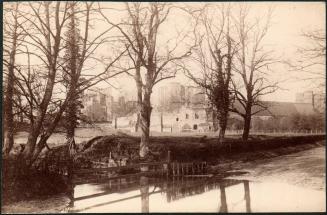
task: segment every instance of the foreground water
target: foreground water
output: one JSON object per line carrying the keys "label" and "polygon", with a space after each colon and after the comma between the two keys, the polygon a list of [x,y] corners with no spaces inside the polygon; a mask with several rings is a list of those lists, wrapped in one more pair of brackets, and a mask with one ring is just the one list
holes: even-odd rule
{"label": "foreground water", "polygon": [[[51,196],[47,198],[22,201],[7,205],[2,205],[2,213],[48,213],[71,212],[143,212],[245,212],[319,212],[326,211],[325,158],[325,147],[319,147],[270,159],[248,162],[241,165],[237,163],[230,167],[234,175],[222,180],[214,177],[174,178],[175,179],[157,178],[129,178],[118,180],[99,179],[91,174],[89,182],[83,179],[73,186],[70,195]],[[238,171],[247,172],[247,174],[234,174]],[[98,183],[91,183],[94,178]],[[70,207],[66,206],[70,200]]]}
{"label": "foreground water", "polygon": [[70,206],[64,210],[71,213],[78,212],[88,213],[133,212],[315,212],[326,211],[325,197],[325,193],[321,191],[299,187],[282,183],[269,183],[253,182],[246,180],[220,179],[213,177],[190,177],[163,179],[142,177],[142,178],[110,180],[106,182],[98,183],[76,185],[73,190]]}

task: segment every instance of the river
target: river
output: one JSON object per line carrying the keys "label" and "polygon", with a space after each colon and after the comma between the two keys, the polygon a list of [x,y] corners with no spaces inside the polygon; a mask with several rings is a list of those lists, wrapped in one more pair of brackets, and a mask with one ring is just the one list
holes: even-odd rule
{"label": "river", "polygon": [[154,178],[140,177],[109,180],[96,183],[81,183],[72,187],[72,192],[66,198],[65,203],[53,200],[25,201],[15,206],[7,206],[3,208],[3,212],[54,212],[85,213],[142,212],[321,212],[326,211],[325,178],[325,147],[318,147],[309,150],[264,160],[234,165],[230,171],[246,171],[248,174],[231,176],[227,178],[219,178],[213,175],[209,175],[201,177],[184,177]]}

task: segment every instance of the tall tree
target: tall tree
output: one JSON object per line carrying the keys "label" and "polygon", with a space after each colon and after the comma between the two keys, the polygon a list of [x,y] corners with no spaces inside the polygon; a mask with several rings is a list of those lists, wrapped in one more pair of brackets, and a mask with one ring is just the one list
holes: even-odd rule
{"label": "tall tree", "polygon": [[[304,31],[301,35],[305,40],[304,45],[300,46],[297,50],[297,56],[295,62],[286,62],[290,67],[292,71],[299,72],[303,72],[306,81],[308,80],[312,81],[314,87],[321,91],[325,91],[326,71],[325,73],[326,61],[326,34],[324,30],[320,29],[315,29],[313,30],[308,30]],[[303,81],[303,79],[300,80]]]}
{"label": "tall tree", "polygon": [[[198,41],[198,45],[192,56],[191,61],[195,62],[201,73],[200,78],[198,74],[193,74],[199,70],[193,71],[183,64],[184,71],[186,71],[186,75],[199,86],[205,89],[208,98],[213,108],[213,116],[217,118],[219,127],[219,142],[224,141],[225,132],[227,125],[229,111],[231,103],[231,95],[232,59],[235,52],[235,44],[233,44],[230,34],[230,20],[231,22],[230,5],[226,6],[223,4],[218,6],[208,5],[202,9],[200,15],[193,14],[196,18],[198,23],[194,29],[195,41]],[[189,62],[188,65],[193,67],[192,62]]]}
{"label": "tall tree", "polygon": [[[54,117],[53,126],[50,126],[49,129],[43,131],[38,142],[38,138],[44,127],[43,123],[45,121],[48,108],[52,98],[56,77],[58,64],[57,64],[62,43],[62,31],[64,27],[64,24],[67,20],[68,3],[64,3],[63,8],[62,7],[61,2],[56,2],[54,8],[54,17],[52,17],[52,2],[46,2],[44,3],[39,3],[39,7],[36,7],[30,3],[30,7],[33,16],[37,17],[38,23],[33,22],[27,14],[25,17],[30,23],[34,25],[34,30],[37,32],[32,32],[25,28],[25,32],[28,36],[32,44],[38,48],[43,54],[38,57],[45,62],[47,72],[46,74],[44,91],[40,101],[35,101],[38,106],[36,112],[36,117],[31,120],[31,125],[26,146],[24,152],[24,157],[28,166],[31,164],[46,145],[46,141],[51,134],[55,124],[59,120],[64,108],[60,108],[58,115]],[[44,43],[38,35],[42,35]],[[60,11],[63,10],[62,16],[60,16]]]}
{"label": "tall tree", "polygon": [[75,129],[77,125],[78,115],[80,109],[80,105],[79,94],[77,93],[80,74],[78,70],[81,56],[80,50],[81,42],[81,38],[80,33],[78,27],[78,23],[75,10],[76,6],[76,2],[70,2],[70,13],[69,11],[70,20],[67,27],[66,37],[65,54],[66,64],[63,75],[64,83],[67,89],[67,94],[72,95],[67,105],[65,116],[66,135],[69,148],[75,149],[75,142],[74,138],[75,134]]}
{"label": "tall tree", "polygon": [[[268,108],[259,100],[261,96],[277,91],[277,83],[269,83],[265,76],[270,65],[277,62],[272,56],[272,51],[265,48],[264,40],[268,32],[270,25],[272,13],[270,8],[264,18],[256,17],[254,18],[250,16],[250,8],[243,5],[241,5],[238,14],[234,20],[235,26],[237,33],[235,40],[240,44],[237,52],[235,55],[235,61],[233,61],[233,69],[240,77],[242,84],[238,87],[235,80],[233,80],[234,92],[236,102],[232,110],[242,116],[244,120],[243,134],[242,136],[243,140],[247,140],[249,136],[252,116]],[[259,106],[258,111],[252,111],[253,106]],[[238,103],[241,107],[236,107]]]}
{"label": "tall tree", "polygon": [[[141,134],[140,150],[139,154],[141,158],[145,158],[147,156],[149,149],[149,142],[150,120],[152,109],[151,102],[152,88],[158,83],[163,80],[175,77],[177,71],[174,62],[183,58],[189,55],[191,48],[188,48],[177,55],[177,48],[186,36],[183,37],[177,36],[176,42],[172,47],[167,45],[167,49],[165,50],[159,49],[158,42],[160,36],[159,29],[167,19],[173,8],[169,3],[125,3],[128,16],[128,19],[121,25],[112,23],[102,12],[103,16],[109,23],[117,28],[123,36],[126,42],[126,46],[129,47],[128,52],[130,59],[133,62],[134,74],[127,73],[134,78],[137,90],[137,99],[139,111]],[[127,26],[127,29],[122,26]]]}
{"label": "tall tree", "polygon": [[[70,18],[67,28],[66,37],[66,43],[65,47],[66,53],[64,57],[64,63],[62,67],[64,78],[64,83],[66,83],[67,93],[66,123],[67,142],[70,155],[76,154],[75,135],[75,131],[80,114],[81,104],[80,97],[84,91],[102,81],[106,81],[111,78],[124,72],[125,71],[117,71],[113,68],[115,63],[122,57],[126,50],[119,51],[118,55],[114,57],[107,63],[102,60],[97,58],[95,52],[99,46],[106,44],[110,36],[105,34],[111,30],[111,28],[105,30],[95,35],[93,40],[89,41],[91,35],[90,31],[92,28],[90,23],[92,11],[93,11],[97,14],[92,2],[79,3],[74,1],[69,3],[70,12],[68,13]],[[90,77],[88,75],[84,76],[85,64],[89,59],[95,59],[105,64],[102,71]],[[78,24],[81,18],[80,14],[82,10],[85,18],[84,22],[84,36],[81,35]]]}
{"label": "tall tree", "polygon": [[[16,54],[19,43],[18,39],[22,36],[19,26],[19,16],[18,12],[19,8],[19,2],[10,4],[12,8],[6,8],[5,11],[6,16],[5,17],[4,28],[5,32],[4,45],[4,54],[3,58],[7,73],[5,84],[4,107],[4,128],[3,155],[6,156],[8,155],[14,144],[14,119],[13,106],[14,88],[14,84],[16,61]],[[12,15],[11,20],[7,20],[10,13]]]}
{"label": "tall tree", "polygon": [[[30,122],[30,128],[28,134],[28,139],[23,152],[22,160],[28,167],[31,166],[45,147],[49,149],[47,141],[54,131],[67,107],[70,106],[71,110],[76,108],[75,102],[77,97],[86,89],[123,72],[111,68],[126,51],[121,51],[115,56],[108,63],[104,60],[100,60],[104,65],[103,71],[82,77],[81,73],[84,64],[87,59],[97,59],[94,55],[95,50],[107,41],[107,33],[112,29],[106,29],[99,34],[94,34],[92,39],[88,38],[90,21],[90,14],[92,3],[84,3],[85,9],[75,11],[70,7],[76,3],[68,2],[34,2],[24,4],[26,10],[19,10],[18,13],[22,18],[22,22],[19,26],[22,30],[24,36],[24,40],[20,37],[18,41],[24,45],[27,51],[21,52],[27,56],[27,67],[14,67],[17,75],[14,80],[15,86],[23,96],[24,100],[24,107],[20,107]],[[72,18],[74,14],[85,14],[85,27],[84,36],[81,40],[81,50],[79,53],[76,47],[71,41],[76,39],[75,36],[64,44],[64,31],[66,27],[66,23],[70,20],[70,26],[74,26]],[[74,77],[69,79],[69,86],[67,91],[62,90],[64,82],[61,74],[62,72],[69,76]],[[72,57],[64,56],[62,52],[68,43],[73,49],[70,53]],[[75,27],[70,29],[77,32]]]}

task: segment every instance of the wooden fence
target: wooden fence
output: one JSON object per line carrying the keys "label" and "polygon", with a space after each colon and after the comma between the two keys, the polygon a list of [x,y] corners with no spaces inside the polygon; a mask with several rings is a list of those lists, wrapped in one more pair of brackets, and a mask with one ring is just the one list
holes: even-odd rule
{"label": "wooden fence", "polygon": [[171,162],[170,151],[168,151],[167,160],[160,162],[146,162],[127,165],[109,166],[107,162],[91,161],[94,164],[92,168],[74,168],[73,160],[53,158],[55,159],[48,159],[38,165],[38,169],[51,173],[57,174],[62,176],[73,183],[75,185],[119,179],[118,180],[129,177],[152,176],[168,177],[189,176],[197,176],[206,174],[207,170],[207,163],[202,161],[194,162]]}
{"label": "wooden fence", "polygon": [[[78,177],[74,177],[74,183],[79,184],[85,182],[89,182],[98,181],[102,179],[106,180],[111,179],[116,179],[135,176],[153,175],[157,175],[169,177],[181,176],[194,175],[204,175],[207,171],[207,163],[202,161],[196,162],[187,162],[183,163],[177,162],[171,162],[170,151],[168,151],[167,157],[167,161],[159,162],[147,162],[128,165],[120,166],[109,167],[109,164],[104,162],[92,161],[95,167],[96,168],[80,169],[72,169],[73,171],[72,175]],[[124,170],[126,174],[121,174]]]}
{"label": "wooden fence", "polygon": [[[290,135],[312,135],[317,134],[317,135],[326,133],[325,130],[319,130],[315,129],[311,130],[294,130],[290,129],[286,130],[275,129],[265,130],[259,130],[251,129],[250,131],[250,135]],[[242,128],[241,130],[226,130],[225,134],[228,135],[239,135],[243,133],[243,132]]]}

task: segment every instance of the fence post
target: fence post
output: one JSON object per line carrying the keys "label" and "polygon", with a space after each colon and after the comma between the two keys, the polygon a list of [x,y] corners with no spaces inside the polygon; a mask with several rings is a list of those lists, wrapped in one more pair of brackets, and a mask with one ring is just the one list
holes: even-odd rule
{"label": "fence post", "polygon": [[171,170],[171,152],[172,151],[168,150],[167,155],[167,162],[168,163],[164,164],[164,169],[166,172],[166,176],[168,177]]}

